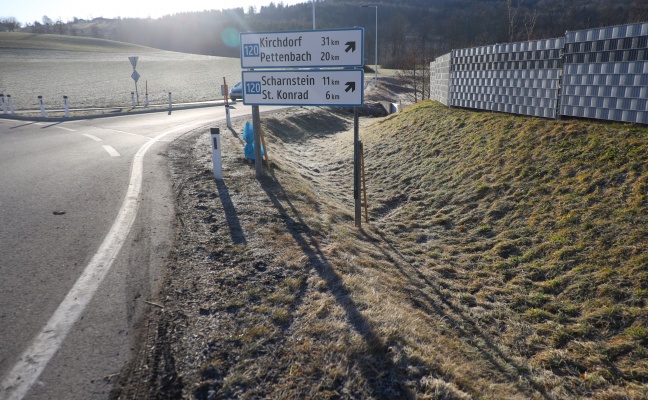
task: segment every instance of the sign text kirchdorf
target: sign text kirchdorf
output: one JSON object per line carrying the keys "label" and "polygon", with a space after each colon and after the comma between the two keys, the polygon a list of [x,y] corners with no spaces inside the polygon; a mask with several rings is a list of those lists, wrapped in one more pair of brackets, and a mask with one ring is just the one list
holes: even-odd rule
{"label": "sign text kirchdorf", "polygon": [[352,28],[348,29],[300,31],[253,33],[241,33],[241,65],[243,69],[250,68],[299,68],[322,67],[358,67],[363,66],[363,42],[364,32],[363,28]]}
{"label": "sign text kirchdorf", "polygon": [[318,106],[322,105],[333,106],[363,106],[364,76],[363,70],[297,70],[281,71],[277,70],[265,71],[243,71],[242,75],[243,87],[243,102],[247,105],[303,105]]}

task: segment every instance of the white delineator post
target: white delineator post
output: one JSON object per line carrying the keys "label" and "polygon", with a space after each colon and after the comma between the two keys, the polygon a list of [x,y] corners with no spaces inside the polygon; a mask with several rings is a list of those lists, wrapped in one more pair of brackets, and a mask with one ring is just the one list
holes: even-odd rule
{"label": "white delineator post", "polygon": [[134,92],[131,92],[132,108],[135,108],[136,107],[135,94]]}
{"label": "white delineator post", "polygon": [[5,102],[5,98],[4,94],[0,94],[0,101],[2,108],[4,114],[8,114],[7,109]]}
{"label": "white delineator post", "polygon": [[12,115],[16,113],[15,112],[11,95],[7,95],[7,97],[9,105],[10,112]]}
{"label": "white delineator post", "polygon": [[219,128],[211,128],[211,141],[212,151],[213,167],[214,175],[215,179],[219,180],[223,180],[222,171],[222,161],[220,139],[220,132]]}
{"label": "white delineator post", "polygon": [[68,98],[67,96],[63,96],[64,103],[65,117],[68,118],[70,117],[69,111]]}
{"label": "white delineator post", "polygon": [[168,92],[169,102],[169,111],[173,110],[172,109],[172,96],[171,92]]}
{"label": "white delineator post", "polygon": [[45,110],[42,96],[38,96],[39,106],[40,106],[41,116],[44,118],[46,118],[46,114]]}

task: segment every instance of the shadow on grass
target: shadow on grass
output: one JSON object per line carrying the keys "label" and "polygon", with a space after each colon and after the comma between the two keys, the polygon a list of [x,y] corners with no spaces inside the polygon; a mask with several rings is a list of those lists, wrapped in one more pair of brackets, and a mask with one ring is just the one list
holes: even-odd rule
{"label": "shadow on grass", "polygon": [[392,399],[414,399],[413,395],[406,387],[400,378],[389,349],[369,323],[362,315],[357,305],[353,300],[349,291],[345,286],[340,275],[336,272],[321,250],[310,229],[298,212],[273,174],[272,178],[267,176],[260,179],[261,186],[275,207],[281,214],[287,230],[307,257],[311,266],[325,282],[338,303],[345,311],[349,325],[363,338],[369,351],[363,354],[347,354],[348,358],[354,361],[358,366],[371,391],[371,398]]}
{"label": "shadow on grass", "polygon": [[[465,315],[463,310],[450,302],[445,294],[441,292],[438,283],[433,282],[420,271],[416,266],[409,262],[401,252],[381,233],[377,233],[383,243],[404,262],[395,261],[393,255],[377,244],[379,240],[363,230],[364,235],[386,258],[391,260],[400,273],[416,290],[411,292],[413,298],[423,299],[424,302],[416,301],[414,305],[424,311],[429,315],[439,315],[460,334],[461,338],[469,338],[461,341],[474,349],[498,371],[509,378],[511,383],[515,385],[520,391],[530,396],[539,394],[546,399],[551,399],[543,385],[533,381],[530,377],[530,372],[527,367],[516,362],[508,355],[503,352],[486,334],[482,333],[482,328],[471,318]],[[434,297],[425,292],[429,290],[433,291]],[[403,263],[409,267],[406,271]]]}
{"label": "shadow on grass", "polygon": [[245,145],[245,143],[240,134],[237,133],[233,128],[229,127],[229,131],[231,132],[233,137],[237,138],[241,144],[241,145]]}
{"label": "shadow on grass", "polygon": [[216,180],[216,184],[218,192],[224,211],[227,223],[229,227],[231,237],[233,244],[247,244],[247,242],[234,205],[231,199],[227,186],[223,180]]}
{"label": "shadow on grass", "polygon": [[265,118],[263,123],[267,130],[273,132],[273,136],[286,143],[293,143],[316,137],[322,138],[336,134],[342,131],[347,131],[350,121],[332,112],[328,113],[323,113],[317,110],[309,111],[292,116],[287,116],[280,119],[269,116]]}

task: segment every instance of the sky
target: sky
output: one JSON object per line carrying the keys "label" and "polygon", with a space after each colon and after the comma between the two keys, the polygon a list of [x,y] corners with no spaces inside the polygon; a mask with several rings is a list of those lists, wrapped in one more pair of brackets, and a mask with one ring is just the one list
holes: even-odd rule
{"label": "sky", "polygon": [[[0,18],[9,17],[14,17],[23,24],[37,21],[42,22],[42,17],[46,15],[55,22],[59,18],[64,22],[70,21],[75,17],[82,19],[90,19],[99,17],[110,18],[120,17],[125,18],[157,18],[174,13],[209,10],[216,10],[243,7],[247,13],[249,6],[254,6],[259,10],[261,6],[267,6],[273,0],[138,0],[0,0]],[[281,2],[286,6],[301,3],[309,2],[309,0],[274,0],[275,5]]]}

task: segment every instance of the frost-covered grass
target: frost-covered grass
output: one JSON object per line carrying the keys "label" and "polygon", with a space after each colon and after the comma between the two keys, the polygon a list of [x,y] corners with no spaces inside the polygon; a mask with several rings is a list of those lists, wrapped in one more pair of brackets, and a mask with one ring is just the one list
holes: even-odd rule
{"label": "frost-covered grass", "polygon": [[131,75],[133,71],[128,56],[139,56],[137,70],[140,75],[138,86],[140,103],[144,104],[145,88],[147,80],[150,104],[168,103],[168,92],[172,93],[173,103],[222,99],[220,88],[225,76],[230,87],[240,80],[240,63],[238,59],[187,54],[159,50],[117,42],[97,39],[54,35],[36,35],[20,33],[0,33],[0,93],[11,95],[16,110],[38,108],[38,96],[42,95],[47,109],[63,107],[63,96],[68,96],[70,108],[119,106],[128,107],[131,103],[131,92],[136,89]]}

